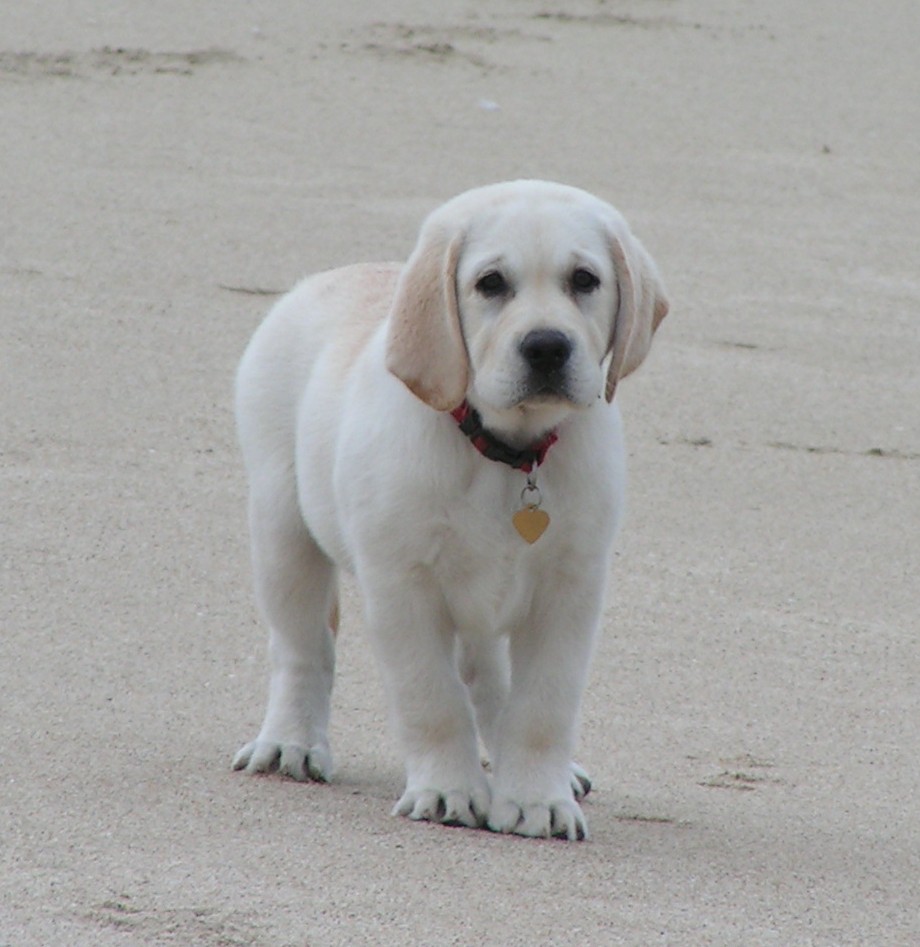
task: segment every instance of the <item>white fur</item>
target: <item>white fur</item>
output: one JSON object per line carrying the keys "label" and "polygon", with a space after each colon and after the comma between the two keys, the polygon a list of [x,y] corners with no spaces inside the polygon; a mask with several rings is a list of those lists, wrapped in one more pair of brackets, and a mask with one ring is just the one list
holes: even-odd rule
{"label": "white fur", "polygon": [[[590,784],[572,760],[580,701],[598,626],[615,530],[623,502],[624,456],[619,411],[603,397],[623,281],[610,240],[639,262],[634,284],[654,288],[657,324],[667,307],[654,266],[613,209],[581,191],[540,182],[514,182],[467,193],[434,213],[420,239],[419,258],[437,231],[461,247],[444,284],[455,299],[465,351],[455,373],[488,427],[510,441],[526,444],[555,426],[559,437],[537,475],[550,526],[531,546],[511,526],[525,482],[524,473],[480,456],[447,413],[420,399],[396,375],[391,309],[411,278],[398,264],[352,266],[308,278],[277,304],[256,333],[240,365],[237,390],[237,424],[249,476],[252,553],[258,601],[270,627],[271,679],[267,712],[259,735],[239,751],[233,765],[254,772],[277,768],[296,778],[328,779],[332,765],[327,733],[336,636],[330,625],[338,567],[355,572],[364,597],[366,625],[377,654],[406,764],[406,789],[394,812],[411,817],[534,836],[586,837],[587,827],[578,799]],[[573,345],[565,397],[532,396],[519,346],[526,331],[549,328],[564,332]],[[477,279],[497,263],[513,281],[514,295],[496,301],[476,290]],[[573,267],[586,263],[602,281],[593,293],[574,296],[567,281]],[[491,757],[491,778],[481,764],[477,731]]]}

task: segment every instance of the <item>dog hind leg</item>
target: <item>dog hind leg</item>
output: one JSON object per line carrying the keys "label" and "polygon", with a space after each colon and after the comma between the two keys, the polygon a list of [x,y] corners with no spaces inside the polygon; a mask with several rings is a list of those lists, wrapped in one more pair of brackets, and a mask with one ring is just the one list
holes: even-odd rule
{"label": "dog hind leg", "polygon": [[251,772],[275,771],[299,780],[328,781],[333,770],[327,732],[335,662],[336,572],[334,565],[320,550],[299,515],[292,473],[286,470],[282,476],[253,476],[250,499],[250,522],[253,567],[258,604],[270,628],[269,652],[271,669],[268,701],[263,723],[257,738],[241,748],[233,760],[233,767]]}
{"label": "dog hind leg", "polygon": [[458,661],[461,677],[467,687],[474,707],[478,731],[490,760],[494,759],[496,748],[496,730],[499,718],[507,702],[510,685],[510,661],[507,637],[490,635],[469,637],[458,641]]}

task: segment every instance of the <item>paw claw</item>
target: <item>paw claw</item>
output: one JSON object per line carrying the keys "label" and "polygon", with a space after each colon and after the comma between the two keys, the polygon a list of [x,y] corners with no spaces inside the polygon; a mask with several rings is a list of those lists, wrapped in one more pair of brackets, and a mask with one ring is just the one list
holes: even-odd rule
{"label": "paw claw", "polygon": [[240,749],[233,758],[232,765],[233,770],[244,770],[248,773],[277,773],[301,782],[309,781],[328,782],[332,771],[332,758],[327,747],[319,745],[309,748],[295,744],[281,744],[269,741],[253,741]]}
{"label": "paw claw", "polygon": [[579,764],[572,762],[571,767],[571,783],[573,794],[576,800],[580,802],[589,794],[592,788],[592,782],[589,775]]}
{"label": "paw claw", "polygon": [[393,814],[406,817],[414,821],[428,821],[448,826],[479,828],[485,824],[488,807],[488,794],[480,790],[453,790],[444,792],[432,789],[430,790],[407,790],[393,809]]}
{"label": "paw claw", "polygon": [[561,800],[549,803],[541,803],[522,806],[510,800],[494,803],[489,815],[488,826],[492,831],[538,838],[559,838],[574,841],[580,841],[588,838],[587,824],[579,805],[573,800]]}

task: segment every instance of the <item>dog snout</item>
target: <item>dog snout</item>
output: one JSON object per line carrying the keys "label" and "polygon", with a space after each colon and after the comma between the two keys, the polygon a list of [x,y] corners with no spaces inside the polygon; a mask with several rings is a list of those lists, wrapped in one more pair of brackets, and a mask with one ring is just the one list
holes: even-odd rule
{"label": "dog snout", "polygon": [[558,371],[566,365],[572,353],[572,344],[567,335],[560,331],[549,329],[542,329],[529,331],[520,342],[520,354],[533,371],[543,375],[548,375]]}

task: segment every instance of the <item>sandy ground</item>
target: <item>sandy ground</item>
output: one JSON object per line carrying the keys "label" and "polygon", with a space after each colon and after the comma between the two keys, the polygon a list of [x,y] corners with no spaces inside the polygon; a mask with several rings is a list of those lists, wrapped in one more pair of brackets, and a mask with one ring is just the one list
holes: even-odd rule
{"label": "sandy ground", "polygon": [[[5,5],[0,33],[2,248],[2,598],[0,602],[0,945],[688,945],[912,945],[920,943],[920,549],[920,62],[916,0],[777,0],[763,4],[705,0],[521,0],[366,3],[77,0]],[[532,842],[390,818],[402,777],[353,589],[347,594],[333,729],[339,779],[326,787],[232,774],[228,761],[262,718],[265,638],[252,601],[244,516],[244,484],[230,413],[234,364],[271,299],[305,272],[348,261],[405,257],[424,213],[468,186],[522,175],[580,184],[619,205],[662,265],[674,302],[647,366],[620,388],[631,453],[631,502],[584,717],[580,758],[594,776],[590,843]]]}

